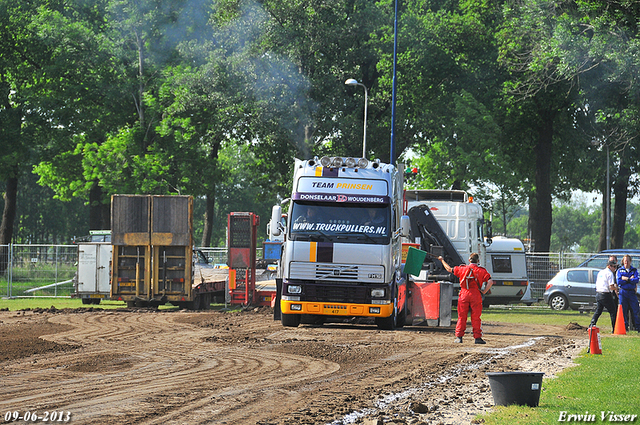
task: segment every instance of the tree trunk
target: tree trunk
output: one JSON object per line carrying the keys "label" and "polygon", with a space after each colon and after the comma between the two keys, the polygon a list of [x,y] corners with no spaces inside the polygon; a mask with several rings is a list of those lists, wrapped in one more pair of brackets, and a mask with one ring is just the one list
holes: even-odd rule
{"label": "tree trunk", "polygon": [[[213,224],[215,220],[215,200],[216,186],[212,177],[211,182],[207,186],[209,189],[206,195],[206,208],[204,216],[204,226],[201,244],[202,247],[209,247],[211,243]],[[217,171],[217,163],[219,150],[221,142],[218,140],[213,142],[209,156],[209,162],[212,168],[212,175],[215,176]]]}
{"label": "tree trunk", "polygon": [[5,192],[3,197],[4,199],[4,208],[2,217],[2,221],[0,224],[0,274],[4,274],[8,266],[8,257],[9,251],[7,246],[12,242],[13,230],[17,206],[18,177],[11,177],[7,179]]}
{"label": "tree trunk", "polygon": [[606,222],[607,210],[607,196],[611,196],[607,192],[608,186],[605,180],[604,185],[602,190],[603,196],[602,208],[601,219],[600,231],[597,250],[599,252],[606,249],[606,234],[607,226]]}
{"label": "tree trunk", "polygon": [[507,214],[506,199],[504,190],[501,190],[501,205],[503,225],[503,235],[507,236]]}
{"label": "tree trunk", "polygon": [[6,245],[10,244],[12,240],[14,223],[16,214],[17,205],[18,177],[11,177],[7,179],[6,186],[6,190],[3,197],[4,199],[4,208],[2,217],[2,221],[0,225],[0,245]]}
{"label": "tree trunk", "polygon": [[624,242],[624,236],[626,224],[626,216],[628,192],[629,181],[631,172],[626,163],[624,152],[620,156],[620,162],[618,176],[613,186],[614,196],[615,200],[613,212],[613,217],[611,231],[611,249],[619,249],[623,248]]}
{"label": "tree trunk", "polygon": [[206,209],[204,215],[204,226],[201,243],[201,247],[209,247],[211,243],[212,231],[214,218],[215,194],[215,184],[214,187],[213,194],[206,194]]}
{"label": "tree trunk", "polygon": [[551,174],[551,160],[553,153],[552,138],[553,140],[553,118],[544,119],[539,130],[538,139],[535,150],[536,154],[536,161],[535,182],[536,186],[535,195],[535,216],[531,226],[532,232],[532,238],[535,242],[535,252],[548,252],[550,248],[552,217]]}
{"label": "tree trunk", "polygon": [[111,228],[110,221],[110,204],[103,204],[103,193],[102,189],[97,182],[94,182],[89,195],[90,214],[89,215],[89,230],[107,230]]}

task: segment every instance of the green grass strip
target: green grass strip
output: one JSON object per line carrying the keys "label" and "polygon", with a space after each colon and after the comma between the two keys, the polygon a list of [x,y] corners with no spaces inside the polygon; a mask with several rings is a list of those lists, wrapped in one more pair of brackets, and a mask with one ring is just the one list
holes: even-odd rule
{"label": "green grass strip", "polygon": [[[32,298],[0,298],[0,310],[7,309],[10,311],[16,311],[30,309],[43,309],[54,308],[58,309],[73,308],[71,309],[80,308],[111,309],[126,308],[126,303],[122,301],[105,300],[101,300],[100,304],[94,305],[92,304],[84,305],[81,300],[76,298],[49,297],[36,297]],[[161,310],[179,310],[179,308],[168,303],[157,307]],[[211,304],[210,308],[219,310],[224,308],[224,304]],[[241,307],[236,305],[229,305],[227,309],[240,311]]]}
{"label": "green grass strip", "polygon": [[568,367],[555,378],[545,378],[543,383],[539,406],[535,407],[521,406],[495,407],[492,413],[478,417],[475,422],[498,425],[579,423],[640,423],[640,383],[638,369],[640,365],[640,338],[636,332],[624,336],[610,335],[602,337],[602,355],[584,354],[575,360],[579,367]]}

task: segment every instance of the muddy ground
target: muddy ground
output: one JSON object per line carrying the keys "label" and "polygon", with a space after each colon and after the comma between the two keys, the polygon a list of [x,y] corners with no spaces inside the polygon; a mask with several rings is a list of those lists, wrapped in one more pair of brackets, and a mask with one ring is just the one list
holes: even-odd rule
{"label": "muddy ground", "polygon": [[468,335],[463,344],[453,344],[453,329],[412,326],[394,331],[380,331],[371,323],[341,323],[285,328],[264,308],[234,313],[177,311],[76,309],[60,310],[51,309],[0,313],[0,417],[8,411],[35,412],[42,418],[46,411],[70,412],[71,424],[350,424],[455,424],[476,423],[475,416],[494,407],[486,371],[545,371],[545,379],[572,364],[571,360],[586,346],[586,330],[576,325],[566,327],[484,322],[486,345],[475,345]]}

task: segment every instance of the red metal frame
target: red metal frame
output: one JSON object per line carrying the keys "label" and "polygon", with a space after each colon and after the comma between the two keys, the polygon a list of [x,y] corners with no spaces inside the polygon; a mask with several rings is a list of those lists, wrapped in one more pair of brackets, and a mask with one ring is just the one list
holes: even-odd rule
{"label": "red metal frame", "polygon": [[[228,216],[228,254],[230,275],[230,283],[229,292],[231,296],[230,304],[239,304],[248,305],[253,303],[256,298],[255,287],[256,265],[257,231],[259,223],[259,216],[250,212],[231,212]],[[233,276],[235,276],[234,282],[232,282]]]}

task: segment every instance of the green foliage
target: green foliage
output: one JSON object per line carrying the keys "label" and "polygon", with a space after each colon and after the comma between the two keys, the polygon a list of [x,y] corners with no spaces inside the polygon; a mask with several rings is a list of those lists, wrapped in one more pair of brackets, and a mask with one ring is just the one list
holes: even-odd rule
{"label": "green foliage", "polygon": [[[78,236],[87,235],[89,231],[88,210],[81,198],[74,198],[67,203],[55,198],[52,190],[37,184],[35,174],[30,174],[19,180],[18,201],[20,208],[20,214],[16,221],[13,242],[18,244],[35,243],[44,243],[65,244],[70,242],[72,236]],[[0,199],[0,206],[4,203]]]}
{"label": "green foliage", "polygon": [[584,238],[598,233],[601,210],[593,208],[589,208],[585,203],[574,202],[570,204],[562,204],[554,206],[554,215],[553,232],[551,242],[551,250],[555,252],[558,251],[576,251],[578,247],[586,249],[586,252],[593,252],[597,251],[596,247],[588,246],[583,246],[580,244],[585,242]]}
{"label": "green foliage", "polygon": [[[393,1],[209,0],[202,2],[144,0],[133,3],[121,0],[55,2],[0,0],[0,181],[36,172],[40,183],[52,190],[56,201],[87,203],[98,187],[104,205],[114,193],[180,193],[214,201],[216,227],[234,202],[232,185],[242,188],[234,196],[250,198],[258,210],[288,195],[292,158],[328,154],[359,155],[362,149],[363,87],[345,87],[346,78],[355,78],[368,88],[367,157],[388,159],[391,110],[394,5]],[[421,170],[411,187],[469,189],[494,222],[494,232],[527,236],[550,229],[549,245],[560,250],[594,245],[600,215],[556,208],[553,224],[550,215],[552,199],[567,200],[574,189],[603,191],[604,150],[591,144],[594,139],[611,149],[612,179],[635,195],[637,188],[639,92],[637,6],[634,2],[578,1],[572,3],[543,0],[516,2],[418,0],[400,4],[397,94],[396,149],[406,163]],[[28,212],[19,226],[21,235],[36,235],[34,213]],[[640,238],[633,222],[627,227],[625,244],[637,245]],[[230,164],[252,164],[252,178],[238,176]],[[524,205],[532,209],[529,225],[522,213]],[[615,168],[623,156],[630,171]]]}

